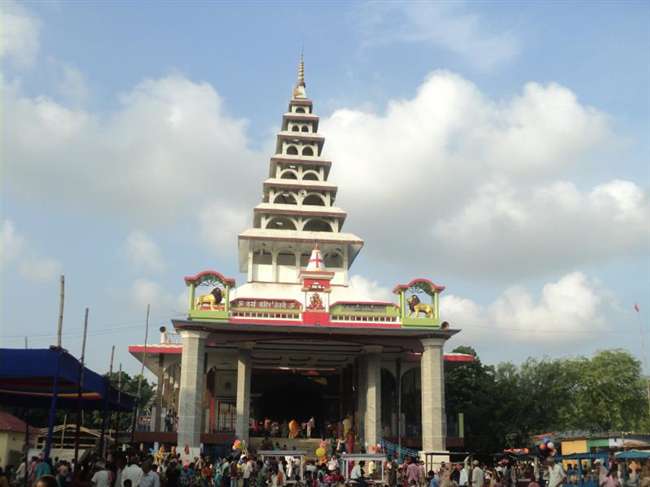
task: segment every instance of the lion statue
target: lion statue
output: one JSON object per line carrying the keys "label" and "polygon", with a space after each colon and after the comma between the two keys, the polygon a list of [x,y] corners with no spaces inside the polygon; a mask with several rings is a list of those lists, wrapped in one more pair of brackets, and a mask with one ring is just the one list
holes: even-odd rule
{"label": "lion statue", "polygon": [[420,313],[424,313],[427,318],[433,318],[433,310],[432,306],[421,302],[417,295],[412,295],[407,301],[410,311],[410,316],[418,317]]}
{"label": "lion statue", "polygon": [[209,310],[214,310],[215,306],[220,304],[222,302],[223,296],[221,289],[216,286],[210,293],[198,296],[195,300],[195,307],[200,308],[204,305],[209,305]]}

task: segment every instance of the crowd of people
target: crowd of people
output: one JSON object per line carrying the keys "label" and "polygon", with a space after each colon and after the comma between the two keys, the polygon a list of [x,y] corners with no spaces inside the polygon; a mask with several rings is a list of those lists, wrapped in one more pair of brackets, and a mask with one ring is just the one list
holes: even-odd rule
{"label": "crowd of people", "polygon": [[0,467],[0,487],[279,487],[294,483],[306,487],[333,487],[338,486],[365,487],[382,482],[389,487],[617,487],[650,487],[650,460],[644,464],[597,460],[588,466],[581,464],[569,464],[567,468],[552,458],[544,460],[509,461],[505,458],[490,465],[468,457],[461,463],[441,463],[437,469],[426,470],[423,460],[408,457],[401,463],[389,455],[385,461],[341,462],[342,454],[335,449],[315,460],[306,460],[288,450],[258,458],[251,452],[235,449],[230,457],[213,459],[201,454],[192,458],[172,450],[166,451],[162,448],[151,455],[136,451],[110,453],[105,459],[90,455],[78,464],[55,458],[32,457],[28,463],[22,462],[17,468],[9,467],[4,472]]}

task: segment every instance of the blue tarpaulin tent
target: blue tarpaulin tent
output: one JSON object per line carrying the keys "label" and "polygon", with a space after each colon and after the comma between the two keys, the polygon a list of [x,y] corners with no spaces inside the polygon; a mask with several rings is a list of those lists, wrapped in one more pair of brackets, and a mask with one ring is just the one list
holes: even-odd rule
{"label": "blue tarpaulin tent", "polygon": [[[65,350],[53,347],[49,349],[0,349],[0,404],[33,408],[49,408],[53,395],[57,395],[57,407],[63,409],[76,408],[78,404],[78,394],[81,366],[79,361]],[[106,377],[100,375],[88,368],[84,368],[81,402],[82,409],[104,409],[105,403],[109,410],[130,411],[134,405],[134,397],[122,393],[118,401],[118,391],[110,385]]]}
{"label": "blue tarpaulin tent", "polygon": [[52,347],[48,349],[0,349],[0,405],[18,406],[30,409],[49,409],[48,432],[45,455],[49,456],[56,409],[68,409],[103,410],[105,416],[108,410],[131,411],[136,403],[132,396],[119,392],[111,386],[108,378],[100,375],[85,367],[74,357],[62,348]]}

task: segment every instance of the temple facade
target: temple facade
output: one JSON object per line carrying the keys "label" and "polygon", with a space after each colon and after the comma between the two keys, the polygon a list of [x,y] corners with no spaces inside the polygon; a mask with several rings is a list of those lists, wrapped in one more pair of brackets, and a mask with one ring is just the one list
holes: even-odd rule
{"label": "temple facade", "polygon": [[313,418],[318,438],[344,426],[344,435],[353,435],[356,449],[368,448],[387,440],[403,443],[424,451],[441,452],[447,449],[448,424],[444,398],[444,363],[466,358],[442,353],[446,340],[458,332],[439,316],[439,295],[445,288],[426,278],[407,279],[394,287],[395,300],[384,302],[361,298],[349,288],[348,271],[365,243],[358,236],[343,231],[347,213],[336,206],[337,186],[328,180],[332,162],[322,156],[325,139],[319,132],[319,119],[307,94],[302,58],[297,80],[270,160],[268,178],[263,181],[263,199],[253,210],[252,226],[238,235],[239,269],[246,279],[242,285],[214,270],[206,270],[184,278],[188,291],[187,319],[172,320],[177,338],[162,330],[160,344],[131,346],[129,351],[159,378],[148,431],[137,432],[140,441],[161,442],[194,448],[204,445],[231,444],[235,438],[252,443],[265,421],[282,424],[293,419],[303,422]]}

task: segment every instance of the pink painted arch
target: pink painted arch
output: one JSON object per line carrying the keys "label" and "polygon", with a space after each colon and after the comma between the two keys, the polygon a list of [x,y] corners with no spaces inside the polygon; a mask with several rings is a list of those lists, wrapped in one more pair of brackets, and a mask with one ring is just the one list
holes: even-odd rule
{"label": "pink painted arch", "polygon": [[226,286],[231,287],[235,287],[235,280],[232,278],[228,278],[224,276],[219,272],[212,270],[205,270],[193,276],[188,276],[184,277],[185,285],[195,284],[193,285],[198,285],[202,282],[208,277],[212,277],[220,281]]}
{"label": "pink painted arch", "polygon": [[445,286],[438,285],[428,279],[424,278],[417,278],[412,280],[406,284],[399,284],[393,289],[393,293],[398,294],[403,291],[407,290],[415,286],[421,286],[425,288],[428,288],[431,293],[439,293],[445,290]]}

